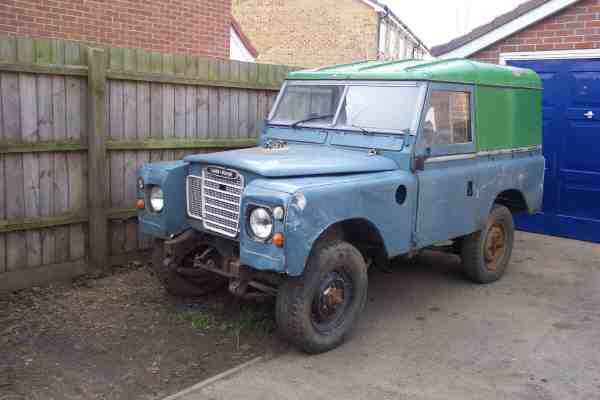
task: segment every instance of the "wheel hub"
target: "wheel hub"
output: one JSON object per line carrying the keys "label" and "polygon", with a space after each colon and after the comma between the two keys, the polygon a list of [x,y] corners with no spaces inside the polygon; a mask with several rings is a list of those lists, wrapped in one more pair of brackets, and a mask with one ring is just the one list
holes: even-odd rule
{"label": "wheel hub", "polygon": [[499,262],[502,258],[506,250],[506,234],[502,225],[498,224],[494,224],[488,232],[484,248],[484,256],[487,269],[491,271],[496,271]]}
{"label": "wheel hub", "polygon": [[313,323],[324,326],[335,322],[344,312],[348,304],[350,287],[350,282],[343,274],[334,271],[330,273],[322,280],[318,290],[315,295],[312,306]]}
{"label": "wheel hub", "polygon": [[324,299],[324,304],[329,308],[334,308],[343,302],[344,296],[344,292],[343,288],[339,288],[334,286],[329,286],[323,293],[322,295]]}

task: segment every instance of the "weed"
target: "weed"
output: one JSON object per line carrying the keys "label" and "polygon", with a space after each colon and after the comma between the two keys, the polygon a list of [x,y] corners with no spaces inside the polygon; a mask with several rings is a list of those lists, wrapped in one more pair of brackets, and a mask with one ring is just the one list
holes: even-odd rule
{"label": "weed", "polygon": [[196,329],[205,330],[209,328],[211,324],[212,320],[211,316],[207,314],[200,311],[192,311],[179,314],[178,317],[180,320],[190,322],[192,327],[192,328]]}
{"label": "weed", "polygon": [[238,324],[240,330],[249,330],[263,334],[267,334],[272,332],[274,328],[274,322],[271,310],[265,309],[264,307],[260,307],[256,305],[246,304],[241,306]]}
{"label": "weed", "polygon": [[239,304],[239,312],[237,320],[231,326],[234,339],[234,344],[236,349],[240,350],[241,332],[244,331],[250,331],[264,337],[273,332],[275,324],[273,318],[273,311],[261,305],[249,303],[251,304]]}

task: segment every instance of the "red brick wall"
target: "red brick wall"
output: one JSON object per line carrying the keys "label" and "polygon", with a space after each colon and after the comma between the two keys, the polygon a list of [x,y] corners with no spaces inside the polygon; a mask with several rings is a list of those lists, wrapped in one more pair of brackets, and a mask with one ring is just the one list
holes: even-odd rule
{"label": "red brick wall", "polygon": [[117,47],[141,48],[152,51],[209,56],[224,58],[229,58],[229,36],[231,0],[34,0],[0,0],[0,33],[4,33],[35,37],[58,38],[80,41]]}
{"label": "red brick wall", "polygon": [[507,52],[516,52],[600,48],[600,0],[583,0],[568,8],[531,26],[526,29],[474,54],[470,58],[493,63],[498,63],[500,53]]}

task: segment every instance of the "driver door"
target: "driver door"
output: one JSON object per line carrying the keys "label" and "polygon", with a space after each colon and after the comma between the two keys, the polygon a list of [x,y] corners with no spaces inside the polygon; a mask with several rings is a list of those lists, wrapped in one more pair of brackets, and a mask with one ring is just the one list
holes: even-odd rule
{"label": "driver door", "polygon": [[418,179],[418,206],[416,224],[416,243],[419,248],[474,232],[477,228],[476,214],[477,162],[473,121],[473,88],[467,85],[439,84],[431,84],[428,91],[415,151],[415,155],[425,157],[424,168],[416,172]]}

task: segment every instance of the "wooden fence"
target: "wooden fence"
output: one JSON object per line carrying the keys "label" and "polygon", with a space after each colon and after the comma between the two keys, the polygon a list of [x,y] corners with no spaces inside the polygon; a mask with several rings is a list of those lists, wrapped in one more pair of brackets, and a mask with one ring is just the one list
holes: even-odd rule
{"label": "wooden fence", "polygon": [[151,161],[181,159],[185,154],[252,146],[258,134],[258,122],[266,116],[289,67],[147,52],[138,49],[94,48],[73,42],[4,36],[0,41],[0,291],[11,290],[74,276],[87,271],[90,265],[101,267],[111,262],[111,257],[135,252],[148,247],[148,241],[138,235],[134,206],[136,194],[136,173],[141,164]]}

